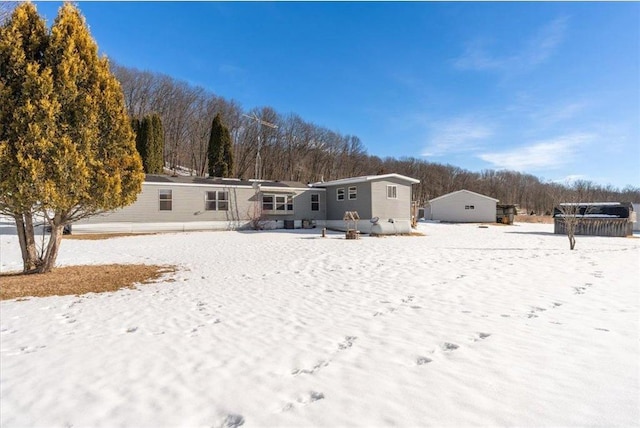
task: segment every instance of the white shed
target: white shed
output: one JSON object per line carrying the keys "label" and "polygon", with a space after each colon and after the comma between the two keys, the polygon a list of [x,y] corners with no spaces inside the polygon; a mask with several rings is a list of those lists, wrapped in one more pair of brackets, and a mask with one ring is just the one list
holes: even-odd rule
{"label": "white shed", "polygon": [[460,190],[436,198],[431,200],[429,204],[430,219],[449,222],[487,222],[496,223],[496,206],[499,200],[480,194],[466,190]]}

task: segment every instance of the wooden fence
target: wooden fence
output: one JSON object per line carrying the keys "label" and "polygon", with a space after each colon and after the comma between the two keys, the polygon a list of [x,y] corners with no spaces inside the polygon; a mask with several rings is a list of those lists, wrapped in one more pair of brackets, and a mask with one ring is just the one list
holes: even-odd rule
{"label": "wooden fence", "polygon": [[[575,231],[575,235],[606,236],[615,237],[624,237],[633,235],[633,223],[627,218],[581,218],[577,223]],[[564,218],[559,217],[554,218],[554,234],[566,234]]]}

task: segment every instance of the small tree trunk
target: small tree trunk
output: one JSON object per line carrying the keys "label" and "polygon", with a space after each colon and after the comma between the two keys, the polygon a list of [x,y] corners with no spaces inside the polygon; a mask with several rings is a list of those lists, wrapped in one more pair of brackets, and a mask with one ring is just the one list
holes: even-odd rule
{"label": "small tree trunk", "polygon": [[34,272],[38,266],[39,262],[37,255],[34,233],[32,216],[28,213],[26,214],[16,214],[13,216],[15,221],[23,260],[23,272]]}
{"label": "small tree trunk", "polygon": [[61,242],[63,234],[64,224],[58,224],[55,218],[51,227],[51,232],[42,264],[37,271],[40,273],[46,273],[50,272],[54,268]]}
{"label": "small tree trunk", "polygon": [[569,235],[570,246],[570,250],[574,250],[575,246],[575,239],[574,235]]}

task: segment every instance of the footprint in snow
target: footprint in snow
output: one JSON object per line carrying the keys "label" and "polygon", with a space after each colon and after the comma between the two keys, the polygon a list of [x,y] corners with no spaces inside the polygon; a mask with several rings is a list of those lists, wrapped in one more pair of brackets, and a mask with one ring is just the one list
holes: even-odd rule
{"label": "footprint in snow", "polygon": [[292,375],[307,374],[312,374],[316,372],[322,368],[328,366],[329,362],[329,361],[322,360],[315,364],[312,369],[295,369],[292,371]]}
{"label": "footprint in snow", "polygon": [[[326,398],[322,392],[311,391],[300,396],[296,400],[296,402],[304,406],[314,402]],[[282,407],[281,411],[285,412],[293,409],[295,403],[289,402]]]}
{"label": "footprint in snow", "polygon": [[445,342],[445,343],[441,345],[441,349],[446,352],[451,352],[458,349],[459,347],[459,345],[453,343]]}
{"label": "footprint in snow", "polygon": [[77,321],[73,318],[73,315],[69,313],[65,313],[63,314],[59,314],[58,313],[57,318],[59,318],[61,323],[67,323],[65,324],[74,323]]}
{"label": "footprint in snow", "polygon": [[298,398],[297,402],[304,404],[309,404],[311,403],[325,398],[325,396],[322,392],[310,391],[310,392]]}
{"label": "footprint in snow", "polygon": [[584,294],[586,289],[586,287],[582,286],[578,286],[580,287],[573,287],[574,289],[574,294]]}
{"label": "footprint in snow", "polygon": [[402,303],[409,303],[413,301],[414,297],[413,295],[410,295],[405,298],[401,299]]}
{"label": "footprint in snow", "polygon": [[244,417],[242,415],[234,414],[228,414],[220,427],[225,428],[235,428],[243,425],[245,421]]}
{"label": "footprint in snow", "polygon": [[470,339],[472,342],[476,342],[479,340],[483,340],[491,336],[491,334],[490,333],[478,332]]}
{"label": "footprint in snow", "polygon": [[340,350],[344,350],[349,348],[353,346],[353,344],[357,338],[358,337],[352,336],[346,336],[344,341],[338,344],[338,349]]}
{"label": "footprint in snow", "polygon": [[432,362],[432,359],[431,359],[427,357],[422,357],[422,356],[417,358],[416,363],[418,365],[423,365]]}

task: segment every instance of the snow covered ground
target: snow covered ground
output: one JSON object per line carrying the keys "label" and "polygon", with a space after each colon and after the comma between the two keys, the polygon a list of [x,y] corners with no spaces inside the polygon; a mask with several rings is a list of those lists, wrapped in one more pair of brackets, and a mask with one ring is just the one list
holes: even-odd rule
{"label": "snow covered ground", "polygon": [[[420,224],[424,237],[392,237],[345,240],[341,233],[322,239],[318,230],[251,232],[201,232],[117,238],[103,241],[64,240],[58,265],[116,263],[177,264],[180,268],[172,280],[111,293],[0,302],[0,425],[4,428],[24,426],[66,427],[357,426],[639,426],[640,416],[640,280],[640,238],[577,237],[576,251],[569,251],[567,237],[553,235],[553,224],[523,224],[480,228],[476,225]],[[16,235],[4,234],[0,235],[1,271],[21,269]]]}

